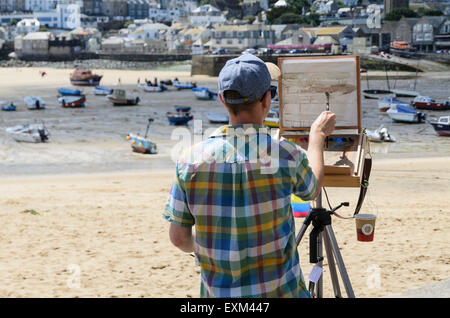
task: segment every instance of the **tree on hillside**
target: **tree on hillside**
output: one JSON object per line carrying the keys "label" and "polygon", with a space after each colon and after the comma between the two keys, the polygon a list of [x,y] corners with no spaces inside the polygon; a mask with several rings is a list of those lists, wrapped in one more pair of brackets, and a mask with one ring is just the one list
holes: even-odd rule
{"label": "tree on hillside", "polygon": [[419,17],[418,13],[408,8],[396,8],[392,10],[387,14],[386,13],[384,20],[389,21],[398,21],[403,17],[410,18],[414,18]]}
{"label": "tree on hillside", "polygon": [[421,12],[421,16],[441,16],[445,14],[440,10],[434,9],[426,9]]}

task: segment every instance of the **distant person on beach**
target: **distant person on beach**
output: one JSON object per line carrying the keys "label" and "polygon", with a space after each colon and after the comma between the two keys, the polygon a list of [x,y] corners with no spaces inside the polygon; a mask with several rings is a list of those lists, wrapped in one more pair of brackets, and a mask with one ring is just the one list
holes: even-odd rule
{"label": "distant person on beach", "polygon": [[[176,166],[176,179],[173,184],[163,217],[170,222],[169,235],[172,244],[187,253],[194,252],[201,269],[201,284],[200,293],[202,297],[309,297],[300,266],[295,236],[295,226],[290,199],[293,192],[304,200],[312,200],[317,196],[322,185],[324,172],[323,151],[325,138],[331,134],[335,126],[335,114],[328,111],[322,112],[310,127],[309,145],[307,154],[295,144],[285,139],[272,138],[262,124],[270,109],[272,93],[271,81],[277,78],[280,69],[273,69],[272,74],[262,60],[250,53],[228,61],[219,74],[219,95],[229,114],[230,124],[220,128],[206,140],[193,146],[181,155]],[[195,234],[191,231],[195,225]]]}

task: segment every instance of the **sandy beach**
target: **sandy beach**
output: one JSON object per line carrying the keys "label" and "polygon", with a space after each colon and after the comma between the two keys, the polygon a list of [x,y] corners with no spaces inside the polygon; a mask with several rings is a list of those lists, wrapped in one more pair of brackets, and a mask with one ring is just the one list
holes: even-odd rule
{"label": "sandy beach", "polygon": [[[10,114],[0,113],[0,221],[3,225],[0,231],[0,297],[199,297],[200,271],[193,258],[172,246],[168,238],[168,224],[161,216],[174,175],[171,151],[178,140],[171,139],[172,127],[168,126],[164,115],[176,103],[195,105],[194,118],[203,119],[207,111],[224,112],[217,101],[199,103],[186,92],[170,92],[159,95],[145,94],[141,105],[133,108],[113,107],[89,92],[87,109],[77,110],[63,109],[55,103],[55,88],[69,86],[68,69],[46,69],[49,75],[45,80],[39,76],[39,69],[28,68],[16,69],[0,69],[0,100],[16,99],[20,110]],[[365,127],[378,128],[379,122],[386,123],[399,140],[388,149],[373,149],[374,164],[368,193],[361,213],[377,214],[374,242],[357,242],[354,220],[333,219],[333,226],[356,297],[382,297],[448,279],[450,271],[449,233],[450,217],[448,187],[450,180],[450,140],[436,136],[430,125],[418,125],[405,128],[375,114],[376,105],[373,101],[363,105],[363,123]],[[121,84],[133,88],[137,78],[172,78],[177,76],[182,80],[193,80],[215,89],[217,78],[191,77],[187,71],[150,71],[102,70],[105,85],[116,85],[120,72]],[[44,144],[18,144],[4,133],[4,127],[43,119],[51,131],[51,142]],[[143,131],[149,115],[156,119],[149,135],[158,143],[159,154],[152,156],[134,154],[124,139],[129,131]],[[328,188],[327,192],[333,207],[343,201],[350,201],[350,208],[341,208],[340,215],[351,216],[357,200],[358,189]],[[37,113],[26,110],[22,98],[30,93],[43,95],[49,102],[48,108]],[[308,238],[306,234],[299,247],[302,268],[305,279],[312,269],[308,255]],[[425,84],[442,92],[440,97],[444,98],[449,80],[448,74],[430,78]],[[325,266],[324,287],[326,297],[333,297],[328,268]],[[304,219],[296,219],[297,231]]]}

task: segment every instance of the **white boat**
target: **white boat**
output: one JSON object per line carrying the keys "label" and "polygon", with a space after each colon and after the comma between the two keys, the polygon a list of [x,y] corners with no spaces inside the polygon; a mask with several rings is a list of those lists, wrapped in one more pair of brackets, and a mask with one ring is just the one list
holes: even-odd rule
{"label": "white boat", "polygon": [[386,127],[380,126],[377,130],[373,131],[367,130],[365,132],[369,140],[369,141],[376,142],[395,142],[396,138],[390,135]]}
{"label": "white boat", "polygon": [[43,124],[33,124],[29,125],[20,125],[12,127],[6,128],[7,133],[11,135],[13,139],[19,142],[28,142],[35,143],[44,142],[49,139],[49,133]]}
{"label": "white boat", "polygon": [[383,98],[378,100],[378,105],[379,111],[384,112],[386,112],[391,106],[392,105],[396,104],[407,105],[408,107],[409,103],[408,102],[400,100],[400,99],[393,97],[395,98]]}
{"label": "white boat", "polygon": [[392,91],[395,95],[397,97],[416,97],[420,95],[420,93],[416,91],[409,90],[393,89]]}
{"label": "white boat", "polygon": [[218,96],[219,95],[215,92],[211,91],[206,87],[202,87],[198,88],[194,88],[192,89],[194,92],[195,97],[200,100],[216,100]]}
{"label": "white boat", "polygon": [[362,91],[364,98],[369,99],[392,98],[395,97],[395,94],[391,92],[393,91],[388,90],[376,89],[368,89]]}
{"label": "white boat", "polygon": [[24,99],[25,104],[26,104],[28,109],[33,110],[45,109],[45,101],[39,97],[35,96],[26,96]]}
{"label": "white boat", "polygon": [[221,114],[207,113],[206,115],[210,123],[228,123],[229,121],[229,116],[227,115]]}
{"label": "white boat", "polygon": [[165,87],[161,85],[159,86],[152,86],[145,84],[138,84],[138,88],[139,88],[145,91],[146,92],[161,92],[165,90]]}
{"label": "white boat", "polygon": [[112,94],[113,90],[106,87],[100,86],[95,86],[93,90],[94,95],[104,96]]}
{"label": "white boat", "polygon": [[279,115],[278,110],[272,109],[271,109],[266,117],[263,122],[264,124],[265,125],[271,128],[278,128],[279,126]]}
{"label": "white boat", "polygon": [[420,123],[424,122],[426,118],[426,114],[421,112],[418,112],[414,109],[409,106],[403,105],[392,105],[387,111],[386,113],[390,116],[392,120],[397,122],[416,123]]}

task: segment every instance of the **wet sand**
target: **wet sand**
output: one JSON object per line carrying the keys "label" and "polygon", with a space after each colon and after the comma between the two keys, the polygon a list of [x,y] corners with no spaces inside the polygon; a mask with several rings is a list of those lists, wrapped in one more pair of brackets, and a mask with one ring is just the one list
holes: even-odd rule
{"label": "wet sand", "polygon": [[[143,101],[137,107],[113,107],[103,97],[93,96],[90,88],[84,88],[88,99],[85,109],[64,109],[56,103],[56,87],[69,87],[68,70],[46,69],[48,76],[45,80],[39,77],[39,69],[0,69],[0,100],[15,100],[19,108],[17,112],[0,112],[0,192],[0,217],[4,226],[0,233],[3,244],[0,254],[0,297],[199,297],[199,270],[192,258],[172,247],[168,239],[168,225],[161,215],[174,174],[171,153],[179,141],[174,134],[174,127],[167,124],[165,113],[173,110],[174,104],[192,106],[195,119],[203,119],[202,128],[216,127],[205,121],[207,112],[225,113],[218,101],[197,101],[190,91],[172,91],[161,93],[140,93]],[[392,124],[388,118],[378,113],[375,101],[364,100],[363,105],[363,127],[374,129],[383,123],[398,140],[394,145],[372,145],[374,164],[368,196],[361,212],[378,214],[374,243],[357,242],[354,220],[334,219],[333,227],[357,297],[378,297],[399,293],[405,290],[448,279],[450,254],[448,250],[449,233],[448,185],[450,181],[450,139],[437,136],[429,124],[414,125]],[[105,77],[102,85],[116,85],[119,72],[122,85],[131,89],[135,88],[137,79],[149,78],[191,80],[187,71],[116,71],[101,71]],[[51,142],[44,144],[15,143],[4,131],[5,127],[43,120],[51,133]],[[158,145],[159,154],[150,156],[133,153],[124,137],[130,132],[144,133],[148,117],[154,118],[149,135]],[[441,75],[421,78],[419,82],[422,88],[438,99],[446,98],[450,79]],[[333,206],[342,201],[350,201],[350,208],[342,208],[340,214],[350,216],[358,195],[358,189],[329,189],[328,194]],[[38,95],[48,102],[47,109],[40,111],[30,111],[24,106],[23,96]],[[308,262],[308,239],[306,235],[299,248],[303,271],[306,278],[312,267]],[[194,77],[195,81],[216,90],[216,78]],[[331,297],[330,278],[325,269],[325,296]],[[397,88],[410,86],[408,80],[396,82]],[[386,85],[381,81],[373,81],[373,85]],[[302,222],[299,218],[296,222],[298,231]],[[193,123],[186,130],[193,132]]]}

